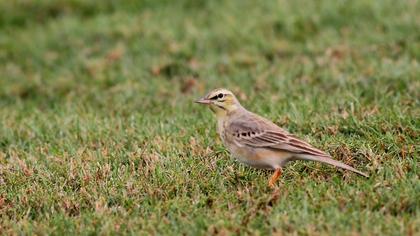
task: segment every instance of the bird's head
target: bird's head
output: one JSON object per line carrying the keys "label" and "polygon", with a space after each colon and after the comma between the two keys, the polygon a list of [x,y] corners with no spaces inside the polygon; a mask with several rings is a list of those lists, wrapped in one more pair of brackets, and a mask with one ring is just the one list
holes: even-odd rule
{"label": "bird's head", "polygon": [[202,104],[209,105],[210,109],[219,117],[225,116],[230,112],[234,111],[241,107],[240,103],[232,92],[226,89],[220,88],[222,89],[216,89],[210,92],[205,96],[196,101],[196,103]]}

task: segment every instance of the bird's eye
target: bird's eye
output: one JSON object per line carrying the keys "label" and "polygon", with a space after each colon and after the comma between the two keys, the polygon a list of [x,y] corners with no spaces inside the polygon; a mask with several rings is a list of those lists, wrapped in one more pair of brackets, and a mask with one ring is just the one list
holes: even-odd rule
{"label": "bird's eye", "polygon": [[223,98],[224,95],[221,93],[219,93],[217,97],[219,98]]}

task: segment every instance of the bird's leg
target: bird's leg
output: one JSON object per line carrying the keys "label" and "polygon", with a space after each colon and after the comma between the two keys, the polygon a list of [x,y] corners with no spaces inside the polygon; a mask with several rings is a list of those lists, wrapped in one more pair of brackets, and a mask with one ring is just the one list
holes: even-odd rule
{"label": "bird's leg", "polygon": [[276,181],[281,177],[282,173],[282,169],[280,168],[276,168],[274,173],[270,179],[269,182],[269,187],[274,188]]}

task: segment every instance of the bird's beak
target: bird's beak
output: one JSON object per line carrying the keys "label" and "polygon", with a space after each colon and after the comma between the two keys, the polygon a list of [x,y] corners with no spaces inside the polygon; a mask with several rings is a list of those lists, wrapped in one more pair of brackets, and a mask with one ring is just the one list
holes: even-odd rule
{"label": "bird's beak", "polygon": [[195,103],[204,104],[211,104],[211,100],[204,98],[200,98],[200,99],[195,101]]}

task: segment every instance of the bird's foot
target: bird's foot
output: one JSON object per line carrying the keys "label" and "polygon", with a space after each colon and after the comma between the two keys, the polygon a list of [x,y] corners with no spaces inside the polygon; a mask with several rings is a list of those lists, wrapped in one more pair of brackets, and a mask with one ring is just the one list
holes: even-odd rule
{"label": "bird's foot", "polygon": [[274,188],[275,186],[276,181],[281,177],[282,173],[282,169],[280,168],[276,168],[274,173],[270,179],[268,183],[268,184],[270,188]]}

